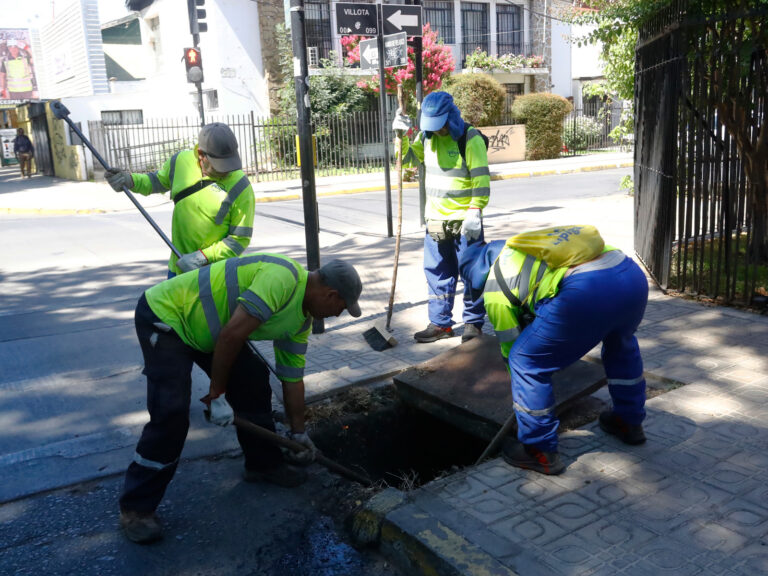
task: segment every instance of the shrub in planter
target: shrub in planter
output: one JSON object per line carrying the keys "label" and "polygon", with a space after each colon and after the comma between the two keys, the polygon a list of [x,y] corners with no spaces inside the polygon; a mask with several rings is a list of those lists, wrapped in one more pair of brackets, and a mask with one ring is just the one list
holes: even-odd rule
{"label": "shrub in planter", "polygon": [[445,87],[445,91],[451,94],[464,119],[474,126],[489,126],[497,124],[503,114],[506,94],[504,88],[497,80],[486,74],[463,74],[451,77],[448,86]]}
{"label": "shrub in planter", "polygon": [[600,121],[588,116],[579,116],[574,118],[567,118],[563,124],[563,140],[566,146],[570,150],[586,150],[591,145],[601,142],[603,130],[603,125]]}
{"label": "shrub in planter", "polygon": [[535,93],[517,96],[512,107],[512,113],[515,118],[526,125],[526,158],[530,160],[557,158],[561,152],[563,141],[563,120],[573,110],[570,102],[561,96],[549,93]]}

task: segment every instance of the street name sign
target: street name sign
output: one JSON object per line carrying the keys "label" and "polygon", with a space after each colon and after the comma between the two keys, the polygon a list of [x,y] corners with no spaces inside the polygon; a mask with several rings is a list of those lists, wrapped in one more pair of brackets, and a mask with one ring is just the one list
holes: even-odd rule
{"label": "street name sign", "polygon": [[404,32],[410,37],[422,37],[422,6],[406,5],[382,4],[383,34],[392,34]]}
{"label": "street name sign", "polygon": [[339,35],[352,35],[375,36],[379,33],[378,28],[378,5],[372,4],[336,3],[336,10],[337,30]]}
{"label": "street name sign", "polygon": [[[407,34],[404,32],[383,37],[385,54],[384,63],[384,68],[398,67],[407,65]],[[360,49],[360,65],[361,69],[378,69],[379,65],[379,54],[377,44],[377,39],[362,40],[359,45]]]}

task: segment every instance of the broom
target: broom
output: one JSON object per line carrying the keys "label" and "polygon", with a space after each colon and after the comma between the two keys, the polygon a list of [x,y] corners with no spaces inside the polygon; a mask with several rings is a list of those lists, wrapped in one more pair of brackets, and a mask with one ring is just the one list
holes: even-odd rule
{"label": "broom", "polygon": [[[390,326],[393,309],[399,257],[402,223],[402,204],[403,186],[402,163],[402,139],[396,130],[395,135],[396,165],[398,192],[398,219],[395,246],[393,273],[387,312],[386,324],[382,325],[380,321],[364,332],[363,336],[374,351],[382,351],[397,345],[397,340],[391,335],[392,330]],[[398,85],[397,90],[398,107],[401,111],[405,110],[403,91],[402,85]]]}

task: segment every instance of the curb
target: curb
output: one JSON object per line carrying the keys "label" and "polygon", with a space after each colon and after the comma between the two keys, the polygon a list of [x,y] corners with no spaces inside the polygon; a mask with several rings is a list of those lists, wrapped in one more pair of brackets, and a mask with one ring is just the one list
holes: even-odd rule
{"label": "curb", "polygon": [[[612,164],[523,172],[508,174],[491,174],[491,181],[499,181],[511,179],[606,170],[620,168],[634,167],[634,162],[624,162]],[[53,209],[31,208],[0,208],[0,215],[27,215],[50,216],[101,214],[119,212],[125,209],[86,208],[82,209]],[[366,187],[323,191],[317,192],[317,197],[324,197],[372,192],[385,191],[385,186],[364,186]],[[267,191],[260,195],[255,190],[255,203],[262,203],[302,199],[302,194],[281,194],[274,191]],[[418,182],[403,183],[403,189],[413,189],[418,188]]]}

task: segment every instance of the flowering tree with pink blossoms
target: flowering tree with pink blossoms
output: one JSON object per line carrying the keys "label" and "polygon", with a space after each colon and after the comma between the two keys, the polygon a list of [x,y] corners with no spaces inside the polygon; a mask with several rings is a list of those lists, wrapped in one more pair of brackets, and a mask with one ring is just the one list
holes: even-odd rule
{"label": "flowering tree with pink blossoms", "polygon": [[[422,41],[422,61],[423,65],[422,80],[423,94],[426,95],[441,88],[443,79],[455,69],[455,64],[450,48],[438,42],[437,32],[432,31],[429,24],[425,24],[423,28]],[[396,94],[398,84],[402,84],[409,112],[413,113],[415,108],[415,49],[408,45],[408,62],[406,67],[385,68],[385,86],[388,94]],[[360,62],[360,36],[347,36],[341,38],[341,43],[346,55],[346,61],[352,65]],[[379,74],[375,73],[371,79],[358,81],[358,86],[367,91],[378,93],[380,89]]]}

